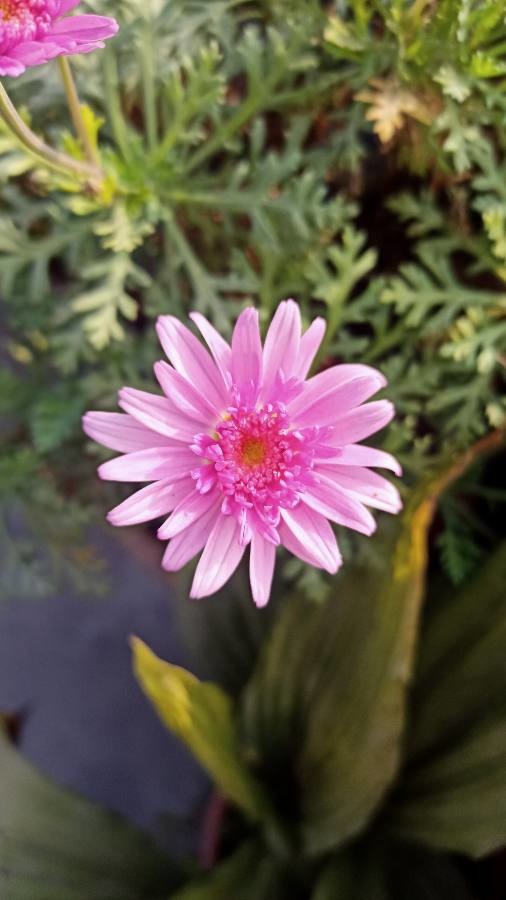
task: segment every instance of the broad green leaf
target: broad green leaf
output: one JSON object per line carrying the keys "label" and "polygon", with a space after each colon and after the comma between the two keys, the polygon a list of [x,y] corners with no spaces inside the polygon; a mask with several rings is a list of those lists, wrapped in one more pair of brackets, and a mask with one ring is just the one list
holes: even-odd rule
{"label": "broad green leaf", "polygon": [[155,707],[164,724],[183,741],[225,794],[254,819],[269,818],[269,804],[262,788],[247,767],[240,744],[230,697],[215,684],[200,681],[193,675],[184,669],[161,660],[137,637],[132,640],[135,672],[141,686]]}
{"label": "broad green leaf", "polygon": [[362,843],[335,856],[325,867],[317,883],[311,900],[407,900],[460,900],[471,900],[471,896],[463,876],[448,857],[418,848],[395,843],[387,845],[381,837],[378,841]]}
{"label": "broad green leaf", "polygon": [[176,866],[160,853],[146,836],[120,818],[97,807],[88,801],[57,786],[41,775],[15,751],[5,735],[0,718],[0,895],[3,900],[166,900],[169,894],[181,881]]}
{"label": "broad green leaf", "polygon": [[475,855],[491,852],[506,843],[506,543],[502,543],[469,585],[449,597],[436,597],[437,607],[429,618],[422,646],[416,689],[414,693],[407,768],[400,788],[393,802],[390,823],[395,832],[435,847]]}
{"label": "broad green leaf", "polygon": [[365,827],[398,770],[404,721],[405,692],[410,679],[426,561],[426,532],[432,514],[426,501],[407,512],[399,536],[388,536],[383,545],[386,564],[378,571],[373,568],[358,568],[349,564],[335,580],[335,594],[322,608],[295,598],[288,600],[263,654],[244,698],[244,738],[281,806],[291,801],[290,819],[299,821],[295,842],[300,841],[308,853],[317,854],[338,846]]}
{"label": "broad green leaf", "polygon": [[390,525],[392,533],[383,540],[383,565],[378,569],[346,565],[335,581],[335,596],[322,607],[294,598],[287,602],[244,695],[243,712],[244,739],[278,806],[285,810],[286,828],[295,844],[301,845],[308,854],[317,854],[337,847],[366,827],[399,770],[404,732],[407,688],[411,680],[420,608],[423,596],[427,554],[427,535],[439,495],[461,473],[481,449],[481,443],[476,450],[452,461],[416,490],[401,521]]}
{"label": "broad green leaf", "polygon": [[316,888],[311,896],[311,900],[390,900],[390,896],[387,891],[384,861],[382,857],[370,852],[360,844],[357,850],[343,852],[331,860],[325,867],[316,884]]}
{"label": "broad green leaf", "polygon": [[210,872],[199,877],[182,890],[172,896],[170,900],[283,900],[283,898],[294,900],[294,894],[283,890],[283,875],[278,864],[258,845],[252,842],[244,845],[231,857]]}
{"label": "broad green leaf", "polygon": [[431,852],[415,846],[393,844],[389,847],[385,864],[387,874],[388,900],[444,900],[473,900],[470,890],[463,875],[449,855]]}

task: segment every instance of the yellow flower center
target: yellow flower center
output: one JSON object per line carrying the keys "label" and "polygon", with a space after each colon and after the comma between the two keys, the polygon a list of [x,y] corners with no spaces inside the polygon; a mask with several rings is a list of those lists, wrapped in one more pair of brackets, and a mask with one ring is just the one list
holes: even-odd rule
{"label": "yellow flower center", "polygon": [[5,22],[10,20],[19,12],[17,0],[0,0],[0,18]]}
{"label": "yellow flower center", "polygon": [[243,441],[240,454],[242,463],[250,468],[261,464],[265,461],[266,451],[265,442],[259,438],[248,438]]}

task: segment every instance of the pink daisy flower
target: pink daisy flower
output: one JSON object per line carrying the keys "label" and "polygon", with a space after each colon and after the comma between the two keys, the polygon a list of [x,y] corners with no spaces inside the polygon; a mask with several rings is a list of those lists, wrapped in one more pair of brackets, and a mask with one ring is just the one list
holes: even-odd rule
{"label": "pink daisy flower", "polygon": [[210,351],[173,316],[160,316],[156,330],[171,365],[162,360],[153,367],[164,396],[129,388],[119,391],[119,404],[125,413],[88,412],[82,421],[86,435],[123,454],[98,467],[101,479],[131,482],[152,482],[108,513],[112,525],[131,525],[171,513],[157,532],[160,539],[169,541],[162,563],[165,570],[177,571],[203,549],[195,574],[190,596],[197,598],[215,593],[229,579],[250,544],[250,578],[253,597],[258,607],[268,603],[277,547],[280,543],[305,562],[334,574],[342,563],[331,521],[370,535],[376,527],[368,506],[394,513],[402,507],[397,489],[387,480],[370,470],[370,466],[385,467],[400,475],[400,466],[390,454],[357,443],[389,423],[395,410],[388,400],[363,403],[387,383],[379,371],[364,365],[337,365],[306,379],[326,328],[323,319],[317,318],[303,335],[298,304],[291,300],[280,303],[262,346],[256,309],[248,308],[238,317],[230,346],[200,313],[190,315],[207,343]]}
{"label": "pink daisy flower", "polygon": [[80,0],[0,0],[0,75],[17,76],[23,73],[27,67],[39,65],[59,56],[80,53],[87,53],[104,46],[104,40],[114,35],[118,29],[118,23],[112,18],[94,15],[64,15],[77,6]]}

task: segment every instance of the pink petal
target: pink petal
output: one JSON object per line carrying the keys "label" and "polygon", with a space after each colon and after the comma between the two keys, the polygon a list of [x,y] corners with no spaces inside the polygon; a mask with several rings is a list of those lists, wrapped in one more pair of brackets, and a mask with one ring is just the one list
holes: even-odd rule
{"label": "pink petal", "polygon": [[319,373],[305,383],[302,393],[291,402],[289,407],[292,420],[302,426],[318,425],[322,426],[336,424],[343,414],[358,406],[387,384],[384,376],[373,368],[361,365],[338,365]]}
{"label": "pink petal", "polygon": [[382,476],[365,468],[349,466],[342,467],[338,465],[330,466],[322,465],[319,469],[335,484],[346,491],[350,496],[368,505],[394,514],[399,512],[402,507],[402,502],[397,488]]}
{"label": "pink petal", "polygon": [[287,378],[291,377],[298,358],[301,335],[301,323],[299,307],[292,299],[280,303],[272,320],[266,336],[263,353],[263,380],[262,397],[267,397],[280,369]]}
{"label": "pink petal", "polygon": [[198,520],[210,508],[216,505],[219,498],[217,490],[212,490],[208,493],[202,494],[197,491],[193,482],[192,489],[188,490],[175,508],[171,516],[162,524],[157,533],[158,538],[164,540],[168,540],[172,538],[189,527],[192,523]]}
{"label": "pink petal", "polygon": [[105,49],[105,43],[101,41],[79,42],[70,37],[61,39],[62,43],[66,43],[67,45],[60,55],[72,55],[79,54],[79,55],[91,53],[99,49]]}
{"label": "pink petal", "polygon": [[307,564],[320,569],[326,567],[321,564],[319,556],[315,556],[302,542],[297,539],[283,521],[279,526],[279,533],[282,545],[291,553]]}
{"label": "pink petal", "polygon": [[229,345],[218,332],[204,316],[197,312],[191,312],[190,317],[201,333],[204,338],[219,369],[225,384],[228,386],[230,379],[232,356],[232,352]]}
{"label": "pink petal", "polygon": [[62,38],[71,38],[77,41],[83,40],[87,41],[101,41],[113,36],[118,32],[119,26],[115,19],[108,17],[90,14],[86,14],[61,18],[54,22],[51,27],[48,37],[56,36],[58,40]]}
{"label": "pink petal", "polygon": [[0,76],[16,77],[22,74],[27,69],[24,63],[9,56],[0,55]]}
{"label": "pink petal", "polygon": [[146,522],[168,513],[175,507],[179,500],[182,492],[188,493],[191,483],[174,483],[170,478],[154,482],[136,492],[109,512],[106,519],[114,526],[126,526]]}
{"label": "pink petal", "polygon": [[262,375],[262,351],[258,321],[258,312],[251,307],[244,310],[240,315],[235,326],[232,339],[232,377],[234,384],[240,388],[251,387],[259,388]]}
{"label": "pink petal", "polygon": [[341,447],[364,439],[387,425],[393,417],[395,412],[393,404],[388,399],[367,403],[344,414],[335,425],[334,432],[325,442],[331,446]]}
{"label": "pink petal", "polygon": [[151,447],[162,446],[174,446],[175,442],[151,430],[137,421],[129,415],[111,412],[89,411],[83,417],[82,422],[83,430],[89,437],[108,448],[120,452],[130,452]]}
{"label": "pink petal", "polygon": [[59,15],[62,15],[68,12],[77,6],[82,0],[60,0],[60,4]]}
{"label": "pink petal", "polygon": [[98,474],[104,480],[111,480],[131,482],[144,482],[164,479],[179,480],[189,474],[195,462],[195,458],[191,451],[185,447],[156,447],[137,451],[112,459],[98,467]]}
{"label": "pink petal", "polygon": [[239,542],[240,534],[240,525],[234,516],[225,516],[221,515],[215,523],[198,564],[191,589],[190,596],[197,599],[212,594],[221,588],[236,569],[245,551],[245,545]]}
{"label": "pink petal", "polygon": [[316,318],[312,323],[308,329],[302,336],[297,361],[293,371],[293,375],[301,380],[305,379],[310,369],[324,336],[326,328],[325,320],[321,318]]}
{"label": "pink petal", "polygon": [[160,434],[178,441],[191,442],[196,434],[201,431],[202,425],[197,419],[191,419],[178,409],[166,398],[132,388],[121,388],[118,397],[119,406],[147,427]]}
{"label": "pink petal", "polygon": [[171,540],[163,556],[162,567],[168,571],[177,571],[185,565],[198,553],[203,549],[216,522],[222,515],[220,511],[220,504],[218,502],[202,516],[186,529]]}
{"label": "pink petal", "polygon": [[318,482],[307,488],[306,492],[301,495],[301,501],[333,522],[370,536],[376,529],[376,523],[370,512],[356,499],[343,490],[337,480],[326,478],[322,470],[318,469]]}
{"label": "pink petal", "polygon": [[396,459],[390,454],[384,451],[358,444],[350,444],[341,448],[337,449],[335,457],[331,460],[327,458],[326,463],[330,464],[330,462],[345,466],[368,466],[386,468],[390,470],[400,477],[402,474],[402,468]]}
{"label": "pink petal", "polygon": [[25,66],[33,66],[42,64],[61,54],[62,50],[60,42],[56,43],[50,38],[46,38],[42,44],[40,41],[22,41],[10,49],[9,53],[12,58],[18,60]]}
{"label": "pink petal", "polygon": [[[280,528],[280,534],[282,543],[299,557],[333,574],[337,571],[342,562],[335,536],[327,519],[323,516],[300,503],[294,510],[280,509],[285,528]],[[295,543],[287,536],[286,529],[295,539]],[[305,555],[301,556],[301,548]]]}
{"label": "pink petal", "polygon": [[254,531],[251,539],[250,560],[250,581],[254,603],[259,607],[264,607],[267,603],[269,599],[271,589],[274,570],[276,549],[274,544],[265,540],[261,535]]}
{"label": "pink petal", "polygon": [[217,414],[204,395],[200,394],[189,382],[165,361],[160,361],[154,364],[155,374],[160,385],[165,394],[184,414],[193,419],[200,422],[203,426],[207,427],[216,422]]}
{"label": "pink petal", "polygon": [[160,316],[156,326],[158,335],[165,353],[176,370],[182,375],[202,394],[206,397],[218,414],[229,405],[228,396],[224,383],[219,371],[208,353],[198,339],[184,326],[172,316]]}

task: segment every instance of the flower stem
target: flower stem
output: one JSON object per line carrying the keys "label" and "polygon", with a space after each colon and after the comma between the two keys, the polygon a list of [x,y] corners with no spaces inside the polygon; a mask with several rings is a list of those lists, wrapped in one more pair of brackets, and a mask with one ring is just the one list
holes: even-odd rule
{"label": "flower stem", "polygon": [[228,805],[226,800],[218,791],[214,790],[211,795],[204,817],[199,857],[200,867],[205,870],[210,870],[217,864],[219,853],[223,822],[227,809]]}
{"label": "flower stem", "polygon": [[144,102],[145,130],[148,150],[152,151],[157,145],[158,138],[156,87],[154,63],[155,57],[155,52],[153,36],[153,25],[150,18],[145,21],[141,39],[141,66]]}
{"label": "flower stem", "polygon": [[67,154],[56,150],[47,144],[34,133],[26,124],[20,116],[1,83],[0,84],[0,113],[10,131],[16,136],[25,149],[42,161],[51,168],[61,173],[70,174],[86,181],[92,189],[96,190],[102,180],[102,174],[99,168],[75,159]]}
{"label": "flower stem", "polygon": [[119,90],[119,75],[115,57],[111,52],[105,52],[102,57],[103,65],[105,92],[105,101],[108,114],[108,118],[115,142],[119,151],[125,160],[129,159],[131,155],[131,151],[129,137],[122,111]]}
{"label": "flower stem", "polygon": [[68,104],[75,130],[81,143],[86,158],[89,164],[100,169],[100,163],[96,150],[90,137],[84,120],[81,106],[69,61],[65,56],[58,57],[58,62]]}

